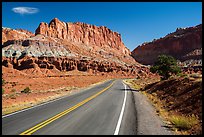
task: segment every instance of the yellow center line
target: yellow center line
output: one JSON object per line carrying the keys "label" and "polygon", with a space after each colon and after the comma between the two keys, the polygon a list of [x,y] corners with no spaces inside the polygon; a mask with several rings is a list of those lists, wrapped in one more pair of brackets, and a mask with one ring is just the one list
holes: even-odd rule
{"label": "yellow center line", "polygon": [[86,103],[99,95],[108,89],[113,85],[114,81],[109,85],[109,86],[95,94],[90,97],[89,97],[81,102],[66,110],[48,119],[43,122],[42,122],[31,128],[19,134],[22,135],[30,135],[36,131],[47,125],[52,122],[67,114],[72,111]]}

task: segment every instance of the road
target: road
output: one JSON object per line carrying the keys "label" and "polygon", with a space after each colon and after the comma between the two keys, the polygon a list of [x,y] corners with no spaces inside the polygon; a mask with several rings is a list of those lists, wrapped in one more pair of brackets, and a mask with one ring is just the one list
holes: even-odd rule
{"label": "road", "polygon": [[40,135],[60,135],[58,134],[65,135],[109,135],[126,134],[130,135],[132,134],[136,134],[137,130],[136,125],[137,121],[134,100],[131,90],[119,79],[117,80],[110,80],[103,83],[90,88],[85,89],[77,93],[52,102],[47,103],[21,112],[6,116],[2,117],[2,135],[14,134],[29,135],[29,134]]}
{"label": "road", "polygon": [[42,104],[8,115],[2,117],[2,134],[5,135],[51,135],[172,135],[173,133],[167,127],[163,121],[156,113],[155,109],[145,96],[141,93],[137,91],[131,89],[123,83],[121,79],[115,80],[109,80],[105,82],[85,89],[68,96],[52,101]]}

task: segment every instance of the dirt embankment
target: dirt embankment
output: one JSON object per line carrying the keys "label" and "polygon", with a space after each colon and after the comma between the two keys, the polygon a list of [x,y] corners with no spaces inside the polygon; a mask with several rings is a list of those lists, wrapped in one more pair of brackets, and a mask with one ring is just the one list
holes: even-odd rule
{"label": "dirt embankment", "polygon": [[134,88],[145,94],[149,99],[155,107],[155,111],[168,123],[169,123],[169,127],[173,130],[178,134],[202,134],[202,76],[198,78],[195,74],[183,77],[177,77],[171,78],[168,80],[161,81],[158,79],[135,79],[129,80],[130,85],[131,83],[132,88]]}
{"label": "dirt embankment", "polygon": [[168,80],[154,83],[149,85],[145,87],[146,92],[153,94],[153,93],[161,100],[166,104],[165,107],[168,111],[173,111],[180,114],[191,115],[193,114],[199,116],[200,121],[202,118],[202,80],[197,80],[186,78],[174,78]]}

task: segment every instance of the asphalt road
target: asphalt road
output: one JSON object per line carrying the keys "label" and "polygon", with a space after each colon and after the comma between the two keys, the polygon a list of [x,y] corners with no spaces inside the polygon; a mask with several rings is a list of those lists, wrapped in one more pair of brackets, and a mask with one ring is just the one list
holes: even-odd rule
{"label": "asphalt road", "polygon": [[8,115],[2,117],[2,135],[30,135],[34,134],[35,135],[171,135],[173,134],[171,130],[167,128],[167,127],[163,121],[156,113],[155,109],[145,96],[141,93],[137,91],[131,89],[121,81],[119,78],[118,80],[110,80],[105,82],[85,89],[68,96],[36,106],[32,108],[26,109],[22,111]]}
{"label": "asphalt road", "polygon": [[122,80],[110,80],[103,83],[87,89],[85,89],[77,93],[55,101],[42,105],[8,116],[2,117],[2,135],[13,134],[27,134],[46,135],[50,134],[55,135],[95,135],[102,135],[133,134],[137,134],[137,124],[135,105],[133,94],[127,86],[122,83]]}

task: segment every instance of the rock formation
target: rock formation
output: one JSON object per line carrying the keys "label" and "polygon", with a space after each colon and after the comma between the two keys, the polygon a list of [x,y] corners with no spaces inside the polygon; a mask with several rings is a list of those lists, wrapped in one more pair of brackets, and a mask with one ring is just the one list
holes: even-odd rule
{"label": "rock formation", "polygon": [[76,23],[67,23],[59,21],[57,18],[54,18],[49,24],[42,22],[36,30],[34,35],[40,34],[44,35],[44,36],[67,40],[76,43],[80,43],[85,45],[83,46],[87,46],[95,48],[96,46],[106,50],[113,49],[118,50],[116,51],[121,53],[119,54],[129,55],[132,53],[125,46],[121,39],[121,35],[119,33],[111,31],[111,30],[104,26],[97,27],[97,26],[78,22]]}
{"label": "rock formation", "polygon": [[9,33],[14,32],[22,35],[6,35],[8,30],[2,29],[2,34],[4,34],[4,41],[2,41],[3,48],[2,49],[2,64],[3,66],[19,70],[34,69],[38,70],[43,69],[47,69],[54,72],[65,72],[75,70],[84,72],[88,72],[94,74],[114,74],[126,76],[144,76],[153,75],[149,72],[149,68],[138,63],[130,56],[131,52],[122,42],[120,34],[112,31],[106,27],[103,26],[99,27],[83,23],[67,23],[60,21],[55,17],[49,24],[45,23],[40,23],[39,27],[36,30],[34,36],[33,34],[23,30],[16,30],[10,29]]}
{"label": "rock formation", "polygon": [[198,65],[202,65],[202,24],[201,24],[194,27],[184,28],[179,28],[174,32],[169,34],[162,38],[147,43],[147,42],[140,45],[132,51],[132,55],[139,63],[147,65],[150,65],[154,63],[158,55],[163,54],[171,55],[181,62],[180,64],[185,66]]}
{"label": "rock formation", "polygon": [[35,35],[31,32],[25,30],[19,29],[17,30],[9,28],[2,27],[2,44],[7,41],[10,40],[14,40],[25,39],[33,36]]}

